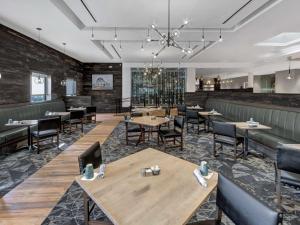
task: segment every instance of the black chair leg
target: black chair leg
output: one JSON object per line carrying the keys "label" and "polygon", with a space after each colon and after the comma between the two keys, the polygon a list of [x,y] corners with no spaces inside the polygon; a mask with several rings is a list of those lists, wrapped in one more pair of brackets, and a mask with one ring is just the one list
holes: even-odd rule
{"label": "black chair leg", "polygon": [[59,148],[59,131],[57,134],[57,148]]}

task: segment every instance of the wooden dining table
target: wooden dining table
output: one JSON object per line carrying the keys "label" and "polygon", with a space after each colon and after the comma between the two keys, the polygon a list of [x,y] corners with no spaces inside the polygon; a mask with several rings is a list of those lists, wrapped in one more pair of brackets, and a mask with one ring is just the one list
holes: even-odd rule
{"label": "wooden dining table", "polygon": [[244,159],[246,159],[248,155],[253,155],[258,157],[262,157],[261,156],[253,152],[250,152],[249,149],[248,144],[249,146],[249,130],[266,130],[273,129],[270,127],[265,125],[259,124],[256,126],[248,126],[250,125],[246,122],[230,122],[228,123],[236,125],[237,128],[244,131],[244,149],[243,153]]}
{"label": "wooden dining table", "polygon": [[222,114],[218,112],[204,111],[202,112],[198,112],[198,113],[200,116],[205,117],[207,118],[206,123],[206,132],[209,132],[210,127],[209,125],[211,121],[211,116],[222,116]]}
{"label": "wooden dining table", "polygon": [[[127,121],[129,123],[136,124],[143,128],[146,126],[152,128],[150,129],[156,128],[158,129],[160,125],[170,122],[170,119],[165,117],[149,116],[143,116],[139,117],[134,117]],[[145,140],[145,129],[141,129],[141,134],[136,145]]]}
{"label": "wooden dining table", "polygon": [[[76,181],[84,191],[85,211],[85,225],[89,224],[88,211],[87,205],[88,197],[92,199],[99,208],[103,211],[113,224],[124,225],[131,225],[135,224],[142,225],[182,225],[187,223],[196,211],[206,200],[217,186],[218,174],[214,171],[212,176],[208,181],[207,187],[201,186],[192,172],[198,167],[198,165],[151,148],[148,148],[106,165],[106,169],[104,178],[97,178],[91,181],[86,180],[82,180],[82,176],[77,176]],[[156,176],[141,176],[141,169],[156,165],[160,167],[160,174]]]}

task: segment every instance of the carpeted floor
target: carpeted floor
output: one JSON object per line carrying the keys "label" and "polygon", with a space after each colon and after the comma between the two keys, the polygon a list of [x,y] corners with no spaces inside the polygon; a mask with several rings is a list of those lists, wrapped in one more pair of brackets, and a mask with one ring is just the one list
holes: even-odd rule
{"label": "carpeted floor", "polygon": [[[275,207],[274,201],[275,197],[274,174],[274,167],[272,162],[265,159],[264,160],[252,157],[247,160],[238,159],[234,162],[230,148],[224,148],[224,154],[220,154],[219,158],[214,158],[212,154],[212,134],[202,133],[199,135],[190,133],[185,135],[184,142],[184,150],[174,149],[167,150],[168,153],[192,162],[198,164],[204,159],[209,163],[209,167],[228,176],[241,186],[272,207]],[[82,191],[78,185],[74,182],[66,193],[44,222],[43,225],[50,224],[48,225],[60,224],[67,225],[72,224],[79,225],[83,224],[83,204]],[[144,143],[136,147],[133,142],[130,146],[125,146],[124,125],[121,123],[113,132],[106,142],[102,146],[103,158],[106,163],[114,161],[148,147],[152,147],[157,149],[161,149],[155,144],[156,136],[152,141]],[[283,195],[286,200],[284,202],[284,208],[288,211],[284,213],[284,225],[295,225],[300,224],[300,199],[297,199],[292,193],[294,189],[285,187],[283,190]],[[191,221],[196,221],[200,220],[211,219],[215,217],[215,193],[213,193],[207,201],[197,212]],[[103,213],[97,208],[95,208],[92,216],[94,219],[105,220],[107,219]],[[224,216],[221,222],[226,225],[232,224],[229,219]]]}
{"label": "carpeted floor", "polygon": [[[60,146],[59,150],[56,146],[56,143],[51,143],[51,139],[45,140],[41,151],[39,155],[34,151],[30,152],[26,149],[19,150],[18,152],[12,153],[8,155],[0,155],[0,197],[4,196],[8,192],[22,182],[27,178],[38,170],[43,166],[50,161],[69,146],[79,139],[81,134],[80,129],[77,129],[72,135],[63,133],[64,134],[60,134]],[[94,124],[88,124],[84,126],[84,133],[86,133],[96,126]],[[54,141],[56,140],[54,137]]]}

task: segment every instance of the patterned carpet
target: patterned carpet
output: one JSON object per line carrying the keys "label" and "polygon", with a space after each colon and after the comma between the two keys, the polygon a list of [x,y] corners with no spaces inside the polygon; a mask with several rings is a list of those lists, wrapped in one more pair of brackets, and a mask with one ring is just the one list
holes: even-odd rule
{"label": "patterned carpet", "polygon": [[[30,152],[26,149],[19,150],[18,152],[12,153],[8,155],[0,155],[0,197],[5,195],[8,192],[42,167],[50,161],[69,146],[79,139],[81,134],[80,129],[77,129],[72,135],[66,134],[60,134],[60,146],[59,150],[56,146],[56,143],[51,143],[51,139],[45,140],[41,150],[40,154],[38,154],[34,151]],[[84,126],[84,133],[86,133],[96,126],[94,124],[88,124]],[[14,146],[10,146],[13,148]]]}
{"label": "patterned carpet", "polygon": [[[199,135],[190,133],[185,135],[184,142],[184,150],[174,149],[167,150],[168,153],[192,162],[198,164],[203,160],[208,161],[210,168],[220,172],[230,177],[241,186],[272,207],[275,207],[274,201],[275,197],[274,174],[274,167],[272,162],[265,159],[264,160],[252,157],[247,160],[238,159],[234,162],[230,148],[224,148],[224,154],[220,154],[220,157],[216,159],[212,156],[212,134],[202,133]],[[42,225],[50,224],[49,225],[59,224],[66,225],[72,224],[83,225],[83,202],[82,191],[78,185],[74,182]],[[113,132],[107,141],[102,146],[104,162],[108,163],[137,152],[148,147],[159,149],[155,144],[156,136],[152,141],[144,143],[136,147],[133,142],[130,146],[125,146],[124,125],[121,123]],[[291,188],[283,187],[283,195],[285,199],[284,206],[287,212],[284,213],[284,225],[295,225],[300,224],[300,199],[291,193],[295,190]],[[215,192],[210,197],[195,214],[191,221],[196,221],[215,218]],[[92,215],[93,219],[106,220],[105,215],[97,208],[95,208]],[[222,222],[225,225],[230,225],[233,223],[223,215]]]}

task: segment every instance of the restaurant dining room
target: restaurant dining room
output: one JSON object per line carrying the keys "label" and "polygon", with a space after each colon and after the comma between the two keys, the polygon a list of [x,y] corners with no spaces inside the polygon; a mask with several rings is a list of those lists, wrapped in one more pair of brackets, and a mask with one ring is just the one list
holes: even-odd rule
{"label": "restaurant dining room", "polygon": [[300,0],[121,0],[0,0],[0,225],[246,225],[300,225]]}

